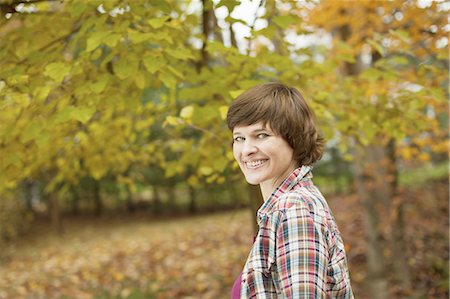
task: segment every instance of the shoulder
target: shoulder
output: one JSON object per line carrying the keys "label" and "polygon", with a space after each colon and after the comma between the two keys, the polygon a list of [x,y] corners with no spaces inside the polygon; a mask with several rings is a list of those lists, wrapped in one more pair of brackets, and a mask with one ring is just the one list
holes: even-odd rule
{"label": "shoulder", "polygon": [[294,210],[305,211],[309,212],[320,209],[322,205],[322,199],[319,194],[315,194],[303,188],[289,191],[278,198],[277,203],[272,210],[273,213],[280,212],[284,214],[290,211]]}

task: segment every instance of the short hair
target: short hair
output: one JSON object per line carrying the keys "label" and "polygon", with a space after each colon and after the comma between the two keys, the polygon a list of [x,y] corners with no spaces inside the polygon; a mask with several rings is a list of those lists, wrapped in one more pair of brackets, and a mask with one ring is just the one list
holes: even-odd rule
{"label": "short hair", "polygon": [[246,126],[261,122],[265,125],[269,125],[272,130],[283,137],[293,149],[294,153],[294,158],[297,162],[298,166],[305,165],[311,165],[320,159],[323,153],[324,139],[319,133],[315,123],[314,114],[299,91],[295,88],[286,86],[279,83],[265,83],[254,87],[239,95],[234,102],[230,105],[227,115],[227,124],[231,132],[237,126]]}

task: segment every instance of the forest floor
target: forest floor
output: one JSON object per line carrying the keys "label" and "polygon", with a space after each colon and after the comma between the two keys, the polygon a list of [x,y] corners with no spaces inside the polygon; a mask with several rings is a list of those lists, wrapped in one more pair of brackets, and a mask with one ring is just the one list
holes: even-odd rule
{"label": "forest floor", "polygon": [[[232,284],[240,272],[251,245],[253,237],[250,212],[246,209],[205,215],[154,220],[141,216],[103,217],[96,219],[66,219],[64,235],[58,235],[47,225],[36,225],[28,236],[0,250],[0,298],[149,298],[209,298],[213,299],[228,298]],[[391,283],[390,292],[393,298],[448,298],[448,260],[449,256],[448,223],[448,182],[442,181],[429,184],[422,188],[401,191],[405,201],[407,255],[413,285],[409,290],[396,286],[394,277],[388,276]],[[366,254],[361,206],[355,196],[327,196],[330,205],[335,215],[346,245],[352,283],[356,298],[367,298]]]}

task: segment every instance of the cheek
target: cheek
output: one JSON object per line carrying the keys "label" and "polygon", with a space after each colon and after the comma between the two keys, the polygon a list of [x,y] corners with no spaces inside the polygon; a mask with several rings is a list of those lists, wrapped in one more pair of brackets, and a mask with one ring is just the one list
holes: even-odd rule
{"label": "cheek", "polygon": [[233,153],[235,160],[239,162],[239,151],[238,146],[235,145],[237,144],[233,144]]}

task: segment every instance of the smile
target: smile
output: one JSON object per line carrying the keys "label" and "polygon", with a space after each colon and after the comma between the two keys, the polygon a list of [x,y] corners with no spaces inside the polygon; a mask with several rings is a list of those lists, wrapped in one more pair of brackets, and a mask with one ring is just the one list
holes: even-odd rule
{"label": "smile", "polygon": [[252,169],[258,168],[259,167],[264,164],[264,163],[269,160],[257,160],[253,161],[249,161],[245,162],[246,167]]}

